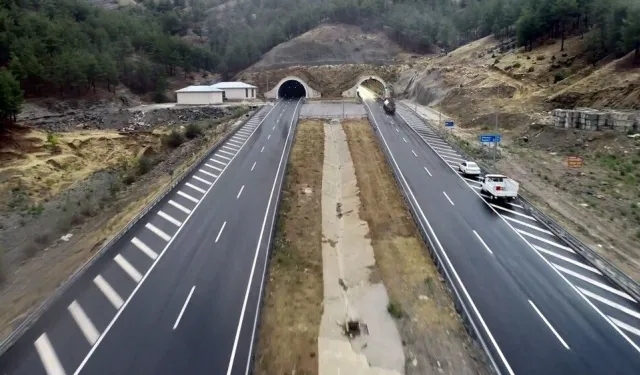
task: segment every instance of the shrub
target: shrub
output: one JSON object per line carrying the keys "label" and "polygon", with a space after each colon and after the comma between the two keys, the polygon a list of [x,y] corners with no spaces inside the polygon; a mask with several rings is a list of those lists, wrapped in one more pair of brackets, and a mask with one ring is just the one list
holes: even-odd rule
{"label": "shrub", "polygon": [[193,139],[199,137],[203,132],[201,126],[195,123],[190,123],[192,124],[187,125],[185,129],[185,136],[189,139]]}
{"label": "shrub", "polygon": [[535,71],[535,68],[532,66],[533,67],[531,67],[527,70],[530,74],[531,73]]}
{"label": "shrub", "polygon": [[155,164],[155,162],[153,158],[147,156],[143,156],[138,159],[137,158],[136,167],[136,171],[138,175],[143,175],[147,173],[152,169]]}
{"label": "shrub", "polygon": [[59,140],[59,136],[56,134],[51,132],[47,134],[47,138],[45,143],[47,148],[49,148],[51,152],[58,152],[60,151]]}
{"label": "shrub", "polygon": [[179,147],[183,142],[184,144],[184,138],[182,134],[177,130],[173,130],[168,134],[162,137],[162,143],[167,147],[171,148],[175,148]]}
{"label": "shrub", "polygon": [[134,175],[128,173],[124,175],[122,179],[122,183],[126,185],[131,185],[136,179]]}
{"label": "shrub", "polygon": [[521,66],[522,65],[518,62],[514,64],[513,67],[514,68],[520,68]]}
{"label": "shrub", "polygon": [[387,306],[387,310],[391,316],[397,319],[399,319],[403,317],[403,312],[399,304],[395,302],[391,301],[390,301]]}
{"label": "shrub", "polygon": [[565,79],[565,76],[563,72],[559,71],[554,74],[554,83],[560,82],[561,81]]}
{"label": "shrub", "polygon": [[536,60],[541,61],[545,59],[545,56],[544,55],[540,55],[536,57]]}

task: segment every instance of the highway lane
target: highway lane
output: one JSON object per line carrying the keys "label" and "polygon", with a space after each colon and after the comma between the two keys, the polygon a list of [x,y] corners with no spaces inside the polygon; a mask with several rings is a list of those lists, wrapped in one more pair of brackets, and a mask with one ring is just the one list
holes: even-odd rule
{"label": "highway lane", "polygon": [[72,299],[62,302],[53,314],[46,314],[43,323],[0,358],[0,374],[140,374],[213,373],[244,374],[248,368],[263,277],[279,193],[299,111],[299,101],[283,101],[251,120],[164,201],[122,240],[122,247],[112,259],[89,276],[89,285],[75,288]]}
{"label": "highway lane", "polygon": [[[424,214],[423,225],[431,236],[437,239],[435,247],[450,260],[449,271],[460,276],[456,286],[465,297],[484,341],[501,372],[521,374],[536,373],[563,374],[571,373],[590,374],[637,374],[640,367],[640,357],[636,346],[617,330],[555,270],[521,238],[521,233],[515,231],[480,198],[450,167],[460,156],[444,148],[446,144],[433,135],[433,144],[442,151],[438,154],[421,139],[398,114],[390,116],[384,113],[377,102],[367,100],[367,104],[386,143],[381,144],[393,155],[411,193],[413,202]],[[547,234],[530,230],[551,242]]]}

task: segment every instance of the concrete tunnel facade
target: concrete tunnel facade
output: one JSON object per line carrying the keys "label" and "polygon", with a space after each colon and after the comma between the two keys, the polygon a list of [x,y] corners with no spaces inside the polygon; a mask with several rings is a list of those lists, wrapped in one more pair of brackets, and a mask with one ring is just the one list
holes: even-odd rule
{"label": "concrete tunnel facade", "polygon": [[266,98],[271,99],[278,99],[282,98],[283,89],[288,89],[288,87],[295,87],[301,85],[304,90],[304,95],[301,95],[307,98],[321,98],[321,93],[313,88],[303,79],[299,77],[293,76],[287,76],[279,81],[274,87],[274,88],[268,91],[264,94]]}
{"label": "concrete tunnel facade", "polygon": [[370,74],[368,75],[364,75],[360,76],[356,84],[352,87],[346,91],[342,92],[342,97],[356,97],[358,88],[364,81],[369,80],[375,80],[381,83],[384,88],[385,96],[390,96],[390,90],[388,84],[380,77],[376,75]]}

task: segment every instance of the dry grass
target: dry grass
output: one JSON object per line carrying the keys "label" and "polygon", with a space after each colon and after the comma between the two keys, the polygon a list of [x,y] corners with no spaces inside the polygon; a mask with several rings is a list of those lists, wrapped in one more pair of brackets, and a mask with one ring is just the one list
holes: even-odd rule
{"label": "dry grass", "polygon": [[317,341],[322,311],[323,290],[322,267],[322,237],[321,204],[322,175],[324,155],[324,133],[322,121],[308,120],[300,123],[288,168],[287,179],[282,198],[278,221],[278,229],[274,244],[260,325],[259,338],[255,367],[255,374],[317,374],[318,368],[317,355]]}
{"label": "dry grass", "polygon": [[348,120],[343,122],[358,181],[361,202],[360,217],[368,223],[377,265],[382,279],[390,295],[390,299],[400,306],[406,317],[398,321],[408,361],[417,360],[417,366],[408,366],[406,374],[436,374],[440,373],[467,374],[488,373],[480,354],[471,342],[454,308],[448,291],[441,281],[438,272],[433,264],[413,222],[367,120]]}

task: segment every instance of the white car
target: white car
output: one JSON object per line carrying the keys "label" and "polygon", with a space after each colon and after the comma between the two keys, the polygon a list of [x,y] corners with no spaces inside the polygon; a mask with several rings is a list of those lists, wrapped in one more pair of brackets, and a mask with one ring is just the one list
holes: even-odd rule
{"label": "white car", "polygon": [[459,164],[458,168],[460,172],[466,175],[480,175],[481,171],[479,167],[476,163],[468,161],[464,161]]}

